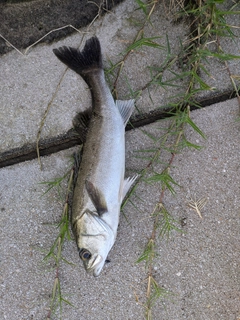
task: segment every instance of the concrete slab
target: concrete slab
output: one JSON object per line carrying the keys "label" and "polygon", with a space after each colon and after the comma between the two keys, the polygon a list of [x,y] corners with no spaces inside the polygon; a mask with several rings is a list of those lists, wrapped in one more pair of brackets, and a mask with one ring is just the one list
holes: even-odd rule
{"label": "concrete slab", "polygon": [[[51,45],[42,44],[31,48],[26,56],[22,56],[17,51],[13,51],[1,57],[0,74],[1,101],[0,116],[1,125],[0,130],[1,141],[0,148],[1,152],[35,142],[40,123],[49,106],[49,111],[40,137],[45,138],[53,137],[66,132],[72,127],[72,119],[77,112],[91,106],[90,96],[85,83],[75,74],[58,61],[52,52],[52,48],[64,45],[78,46],[94,33],[98,36],[102,44],[106,68],[110,65],[109,61],[116,63],[123,58],[121,54],[133,41],[140,29],[145,17],[135,1],[132,0],[121,4],[104,16],[99,18],[89,28],[81,29],[79,34],[73,35]],[[173,23],[172,15],[166,13],[167,9],[164,3],[158,3],[151,18],[151,24],[146,24],[143,30],[144,37],[160,37],[154,41],[160,44],[165,49],[156,49],[149,47],[144,47],[131,53],[125,63],[117,87],[118,97],[125,100],[140,91],[142,95],[137,98],[135,115],[139,113],[146,112],[159,108],[177,100],[176,95],[182,93],[186,90],[186,83],[179,81],[177,87],[154,86],[147,89],[143,89],[151,78],[149,67],[158,67],[165,61],[167,54],[166,44],[167,46],[166,35],[168,37],[172,55],[177,55],[180,49],[180,40],[184,43],[188,36],[189,27],[186,22]],[[211,59],[210,72],[213,77],[205,80],[211,85],[220,90],[226,90],[230,88],[229,78],[224,66],[214,65]],[[235,42],[223,39],[223,48],[227,48],[230,53],[239,54],[239,37]],[[163,74],[163,81],[167,81],[174,76],[167,69]],[[238,16],[230,15],[230,24],[237,25]],[[177,64],[173,64],[170,70],[178,73],[182,72]],[[230,68],[237,69],[239,65],[232,62]],[[110,83],[113,84],[113,78],[109,77]],[[236,27],[235,32],[240,32]]]}
{"label": "concrete slab", "polygon": [[[191,117],[208,138],[204,140],[190,128],[186,128],[186,137],[193,143],[202,145],[203,149],[199,151],[186,149],[175,157],[171,174],[180,186],[175,196],[166,192],[163,203],[175,219],[183,221],[183,233],[174,232],[168,241],[159,238],[157,245],[158,254],[154,266],[156,281],[174,294],[156,304],[153,310],[153,319],[236,320],[240,317],[239,303],[238,299],[239,293],[239,187],[239,128],[237,99],[192,112]],[[40,182],[52,180],[66,172],[73,149],[41,159],[43,163],[43,172],[39,168],[36,160],[0,169],[1,229],[1,285],[0,318],[13,320],[28,319],[41,320],[47,317],[55,275],[54,261],[43,265],[42,260],[57,235],[56,223],[60,218],[63,204],[55,189],[42,196],[46,188]],[[64,305],[62,319],[83,319],[144,319],[144,306],[146,295],[146,271],[143,263],[136,264],[136,260],[142,252],[152,229],[152,222],[151,214],[159,198],[160,187],[141,182],[132,198],[133,206],[129,201],[124,210],[127,220],[122,214],[116,243],[108,256],[112,263],[107,264],[98,279],[86,274],[80,263],[74,241],[65,242],[63,253],[64,257],[75,264],[71,266],[63,262],[60,268],[60,278],[62,293],[75,307]],[[126,165],[128,174],[136,170],[140,170],[146,166],[147,160],[136,158],[136,151],[154,147],[153,141],[139,129],[126,133]],[[205,196],[209,201],[202,210],[203,220],[187,204],[190,196],[198,199]],[[169,120],[146,126],[144,130],[158,136],[169,124]],[[169,161],[170,153],[163,151],[160,159],[163,163]],[[162,163],[155,166],[155,171],[161,171]],[[57,312],[53,319],[59,319]]]}
{"label": "concrete slab", "polygon": [[[52,52],[52,49],[64,45],[76,47],[83,41],[84,33],[89,33],[89,37],[94,34],[99,37],[102,45],[106,67],[108,64],[106,60],[110,60],[115,63],[122,59],[120,55],[133,40],[140,27],[134,23],[143,21],[143,14],[136,10],[137,6],[133,0],[122,4],[87,28],[81,29],[80,34],[76,34],[52,45],[41,45],[34,47],[25,57],[14,51],[3,56],[0,71],[2,75],[0,82],[2,106],[0,110],[1,127],[0,132],[2,138],[0,151],[5,151],[11,148],[15,148],[36,140],[36,135],[48,104],[51,105],[42,133],[43,138],[55,136],[69,130],[72,126],[72,118],[79,111],[91,106],[90,95],[85,83],[80,77],[68,69],[67,73],[65,66],[58,61]],[[155,50],[149,50],[145,49],[130,57],[126,64],[124,72],[120,78],[118,89],[119,96],[123,99],[129,95],[129,88],[125,79],[129,79],[129,85],[135,90],[140,90],[150,79],[150,74],[146,70],[147,66],[164,59],[165,51],[157,50],[159,56],[155,56]],[[169,35],[173,48],[173,52],[177,52],[178,46],[177,39],[184,37],[185,28],[180,26],[171,27],[171,22],[164,18],[164,29],[170,29]],[[148,28],[145,36],[157,36],[163,38],[155,41],[165,44],[165,34],[155,28]],[[149,96],[147,102],[144,97],[139,104],[139,109],[147,111],[149,102]],[[155,15],[155,21],[157,15],[163,8],[159,8]],[[139,77],[139,73],[145,71],[144,77]],[[162,88],[162,94],[166,96],[166,91]]]}

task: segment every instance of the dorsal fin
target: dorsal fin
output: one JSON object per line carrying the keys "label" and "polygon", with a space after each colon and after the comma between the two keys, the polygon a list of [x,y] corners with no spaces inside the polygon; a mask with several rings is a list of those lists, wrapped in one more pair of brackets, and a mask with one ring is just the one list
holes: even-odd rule
{"label": "dorsal fin", "polygon": [[125,125],[125,127],[134,109],[134,104],[135,100],[131,99],[132,100],[116,100],[116,106],[117,106],[122,117]]}
{"label": "dorsal fin", "polygon": [[105,199],[101,191],[94,186],[90,181],[86,180],[85,183],[86,188],[89,196],[91,199],[91,200],[99,215],[100,216],[106,212],[108,211]]}

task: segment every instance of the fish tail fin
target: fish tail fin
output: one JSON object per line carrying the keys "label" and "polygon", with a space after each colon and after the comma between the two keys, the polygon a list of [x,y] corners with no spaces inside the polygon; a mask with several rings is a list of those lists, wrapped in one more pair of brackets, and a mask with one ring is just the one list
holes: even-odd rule
{"label": "fish tail fin", "polygon": [[101,48],[100,43],[97,37],[93,37],[86,41],[85,45],[82,51],[78,49],[64,46],[57,49],[53,49],[54,54],[58,57],[59,60],[65,64],[71,69],[80,75],[85,79],[85,77],[88,73],[93,72],[99,69],[102,69],[102,61]]}

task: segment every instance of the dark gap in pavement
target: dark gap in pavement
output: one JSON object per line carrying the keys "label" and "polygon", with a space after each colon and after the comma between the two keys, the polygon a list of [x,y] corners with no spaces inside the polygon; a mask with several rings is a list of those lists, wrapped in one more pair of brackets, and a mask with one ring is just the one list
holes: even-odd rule
{"label": "dark gap in pavement", "polygon": [[[68,149],[81,143],[79,138],[74,129],[70,129],[67,133],[62,134],[56,137],[45,139],[39,140],[39,146],[40,156],[44,156],[61,151],[62,150]],[[30,143],[18,148],[11,149],[0,154],[0,168],[13,165],[22,162],[29,160],[37,159],[36,143]],[[143,114],[131,117],[131,123],[127,124],[126,131],[127,131],[144,126],[145,125],[153,123],[159,120],[167,118],[172,116],[177,108],[167,107],[165,108],[157,109],[148,113]],[[223,93],[199,100],[197,102],[201,108],[209,106],[216,103],[223,102],[236,97],[236,91],[228,91]],[[190,111],[194,110],[199,108],[196,105],[190,106]]]}

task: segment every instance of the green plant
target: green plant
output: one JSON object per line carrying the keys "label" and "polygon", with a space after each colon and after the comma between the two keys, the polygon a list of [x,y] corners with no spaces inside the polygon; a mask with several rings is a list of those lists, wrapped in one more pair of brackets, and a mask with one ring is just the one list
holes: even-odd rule
{"label": "green plant", "polygon": [[47,319],[51,319],[52,314],[58,309],[60,313],[60,318],[61,318],[63,303],[73,306],[67,299],[63,297],[61,288],[60,275],[60,265],[61,261],[71,264],[70,262],[65,259],[62,255],[62,250],[65,240],[70,240],[71,238],[69,227],[69,199],[72,192],[74,172],[74,168],[67,171],[67,173],[60,177],[48,182],[43,182],[49,186],[45,194],[54,187],[58,189],[58,194],[60,194],[59,190],[62,188],[61,185],[64,180],[68,177],[68,183],[66,193],[66,197],[61,219],[57,227],[60,230],[53,244],[44,258],[44,262],[50,259],[53,259],[55,266],[55,277],[53,285],[52,294],[51,300],[47,317]]}
{"label": "green plant", "polygon": [[[141,173],[141,181],[146,183],[157,184],[159,185],[161,190],[158,201],[151,214],[153,221],[151,234],[143,251],[139,258],[137,259],[137,263],[144,262],[146,267],[147,275],[146,303],[144,303],[146,319],[152,319],[152,310],[157,299],[166,298],[170,293],[169,291],[161,287],[157,282],[154,275],[154,267],[155,259],[158,255],[158,248],[157,244],[160,240],[163,241],[165,237],[169,238],[172,231],[182,232],[177,219],[173,218],[164,202],[164,196],[167,190],[174,195],[176,192],[175,187],[179,187],[179,184],[174,180],[170,174],[174,159],[179,152],[181,152],[184,147],[192,147],[198,150],[200,147],[187,141],[184,135],[185,126],[190,126],[199,134],[203,137],[205,136],[200,129],[191,121],[189,109],[188,108],[180,112],[181,116],[177,113],[172,119],[166,131],[160,136],[154,136],[144,131],[148,138],[152,140],[154,146],[150,149],[141,150],[140,153],[144,155],[144,159],[150,160]],[[162,168],[160,172],[155,171],[159,164],[159,159],[163,150],[169,152],[169,161],[166,163],[160,163]]]}
{"label": "green plant", "polygon": [[[153,228],[144,250],[137,260],[137,263],[144,262],[148,273],[147,282],[145,310],[146,319],[152,319],[152,310],[157,299],[162,298],[166,296],[166,290],[162,288],[155,280],[153,270],[154,260],[157,255],[157,240],[169,235],[173,230],[177,231],[181,231],[177,225],[178,221],[173,218],[167,209],[164,203],[164,195],[167,189],[173,194],[175,193],[175,187],[179,185],[170,175],[171,166],[176,155],[185,147],[195,148],[199,150],[201,147],[187,140],[184,133],[186,125],[190,125],[201,137],[205,138],[204,134],[191,119],[190,114],[190,106],[200,107],[195,98],[198,93],[204,91],[210,91],[215,90],[207,84],[200,75],[201,72],[210,77],[211,75],[207,69],[208,63],[208,59],[218,59],[224,63],[227,69],[240,106],[239,92],[239,88],[235,82],[240,78],[232,75],[228,66],[228,60],[239,59],[239,56],[234,55],[224,52],[220,45],[220,37],[225,36],[234,37],[231,27],[225,22],[225,15],[232,14],[239,14],[240,12],[224,11],[217,6],[224,1],[209,0],[204,2],[200,1],[189,1],[188,4],[181,13],[191,18],[192,22],[192,31],[187,44],[182,45],[182,49],[177,56],[172,55],[168,37],[166,37],[167,46],[166,44],[167,53],[165,61],[158,67],[148,67],[152,78],[145,86],[135,92],[135,97],[138,97],[143,91],[153,85],[157,85],[166,88],[178,85],[177,81],[185,79],[189,82],[185,92],[175,97],[177,101],[169,104],[173,119],[167,131],[160,137],[154,137],[150,134],[145,132],[157,147],[141,151],[141,158],[145,159],[149,159],[149,163],[141,173],[141,179],[138,181],[144,181],[148,183],[160,184],[161,188],[159,199],[151,215],[153,219]],[[155,172],[154,163],[159,161],[161,155],[161,151],[167,149],[171,154],[170,159],[161,172]],[[141,2],[137,1],[145,16],[151,17],[156,4],[149,10],[148,6]],[[196,210],[201,218],[200,210],[205,204],[205,199],[201,199],[197,202],[190,202],[189,205]],[[182,68],[182,72],[178,74],[171,70],[172,65],[177,62]],[[163,74],[167,69],[174,76],[168,80],[163,81]],[[175,142],[170,146],[166,147],[166,143],[171,136],[176,136]],[[114,85],[114,89],[116,92],[116,84],[120,73],[118,72]],[[212,43],[216,43],[216,50],[210,49]],[[153,172],[148,178],[144,178],[149,171]],[[148,20],[147,18],[141,30],[143,34],[145,25]],[[134,91],[131,87],[131,95]],[[149,154],[154,154],[150,157],[149,158]]]}

